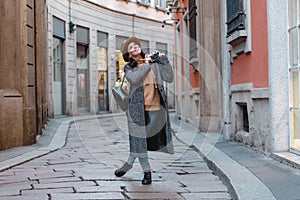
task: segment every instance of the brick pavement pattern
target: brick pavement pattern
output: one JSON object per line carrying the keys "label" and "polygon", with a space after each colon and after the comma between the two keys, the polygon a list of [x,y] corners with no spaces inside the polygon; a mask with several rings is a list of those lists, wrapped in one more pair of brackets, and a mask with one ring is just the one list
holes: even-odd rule
{"label": "brick pavement pattern", "polygon": [[7,200],[34,200],[95,199],[198,199],[232,199],[227,188],[217,176],[209,169],[204,161],[197,152],[187,146],[174,138],[174,145],[176,153],[173,155],[163,153],[149,152],[149,158],[151,166],[153,170],[153,181],[151,185],[144,186],[140,183],[143,176],[141,168],[137,160],[133,168],[123,177],[119,178],[114,176],[114,170],[118,168],[128,158],[128,137],[126,119],[123,115],[113,117],[85,120],[71,124],[68,133],[66,145],[62,148],[56,151],[9,169],[0,173],[0,199]]}

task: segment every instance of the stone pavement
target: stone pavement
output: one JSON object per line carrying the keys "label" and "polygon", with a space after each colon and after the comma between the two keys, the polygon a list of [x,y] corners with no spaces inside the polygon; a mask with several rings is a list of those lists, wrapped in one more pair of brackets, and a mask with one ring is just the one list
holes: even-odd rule
{"label": "stone pavement", "polygon": [[266,200],[270,199],[287,200],[293,200],[300,199],[300,156],[288,152],[282,153],[275,153],[270,155],[266,155],[238,143],[228,141],[224,141],[221,134],[217,133],[204,133],[194,134],[195,130],[173,117],[173,128],[178,129],[176,134],[179,139],[194,147],[204,159],[217,175],[218,174],[229,187],[234,198],[243,200],[246,199],[254,199]]}
{"label": "stone pavement", "polygon": [[154,180],[152,185],[148,186],[141,185],[142,174],[139,164],[135,164],[133,169],[122,178],[114,177],[113,171],[125,161],[128,155],[128,138],[125,118],[123,114],[101,114],[96,115],[56,118],[50,120],[43,134],[34,145],[27,147],[19,147],[0,152],[0,199],[112,199],[239,199],[243,200],[258,199],[266,200],[271,199],[300,199],[300,157],[289,153],[278,153],[267,156],[237,143],[223,141],[221,133],[200,133],[187,124],[171,115],[171,121],[174,132],[174,139],[176,154],[172,155],[150,152],[150,162],[154,171],[153,176]]}
{"label": "stone pavement", "polygon": [[60,126],[46,127],[45,136],[40,137],[50,137],[47,128],[55,132],[52,139],[45,140],[30,148],[21,149],[6,151],[4,155],[11,155],[11,158],[3,158],[0,167],[0,199],[24,199],[37,200],[48,199],[54,200],[73,199],[232,199],[228,189],[207,165],[206,163],[193,146],[188,145],[174,137],[175,155],[153,152],[149,153],[150,164],[153,170],[153,184],[145,186],[140,183],[143,176],[138,162],[134,163],[134,168],[123,177],[119,178],[114,176],[114,170],[126,160],[128,155],[128,136],[125,115],[102,115],[101,117],[97,116],[78,117],[75,121],[71,118],[62,119]]}

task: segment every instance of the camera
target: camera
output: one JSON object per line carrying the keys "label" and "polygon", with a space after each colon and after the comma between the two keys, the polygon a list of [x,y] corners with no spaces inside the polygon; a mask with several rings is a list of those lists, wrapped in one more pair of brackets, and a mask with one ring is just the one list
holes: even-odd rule
{"label": "camera", "polygon": [[148,56],[151,58],[151,62],[156,62],[159,58],[159,51],[154,51],[153,53]]}

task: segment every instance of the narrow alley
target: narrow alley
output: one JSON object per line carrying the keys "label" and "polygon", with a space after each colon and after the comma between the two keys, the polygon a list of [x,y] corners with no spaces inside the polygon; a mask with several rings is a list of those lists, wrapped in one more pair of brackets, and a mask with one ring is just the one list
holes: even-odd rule
{"label": "narrow alley", "polygon": [[150,152],[149,157],[153,170],[153,183],[149,186],[144,186],[141,184],[142,174],[140,166],[137,160],[132,170],[123,177],[119,178],[114,176],[114,170],[124,162],[128,154],[128,136],[126,132],[126,119],[123,115],[104,118],[83,120],[71,124],[67,136],[66,145],[56,151],[11,168],[0,173],[0,199],[6,200],[15,199],[41,200],[44,199],[59,200],[68,199],[232,199],[227,188],[218,177],[209,169],[204,161],[196,151],[174,138],[175,151],[175,155],[169,155],[162,153]]}

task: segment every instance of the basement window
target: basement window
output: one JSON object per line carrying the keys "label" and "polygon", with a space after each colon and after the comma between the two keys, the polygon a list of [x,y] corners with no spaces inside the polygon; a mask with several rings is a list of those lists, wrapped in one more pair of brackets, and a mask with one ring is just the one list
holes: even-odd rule
{"label": "basement window", "polygon": [[248,115],[247,106],[245,103],[244,105],[240,105],[241,107],[243,118],[242,116],[243,124],[242,122],[243,131],[249,132],[249,120]]}

